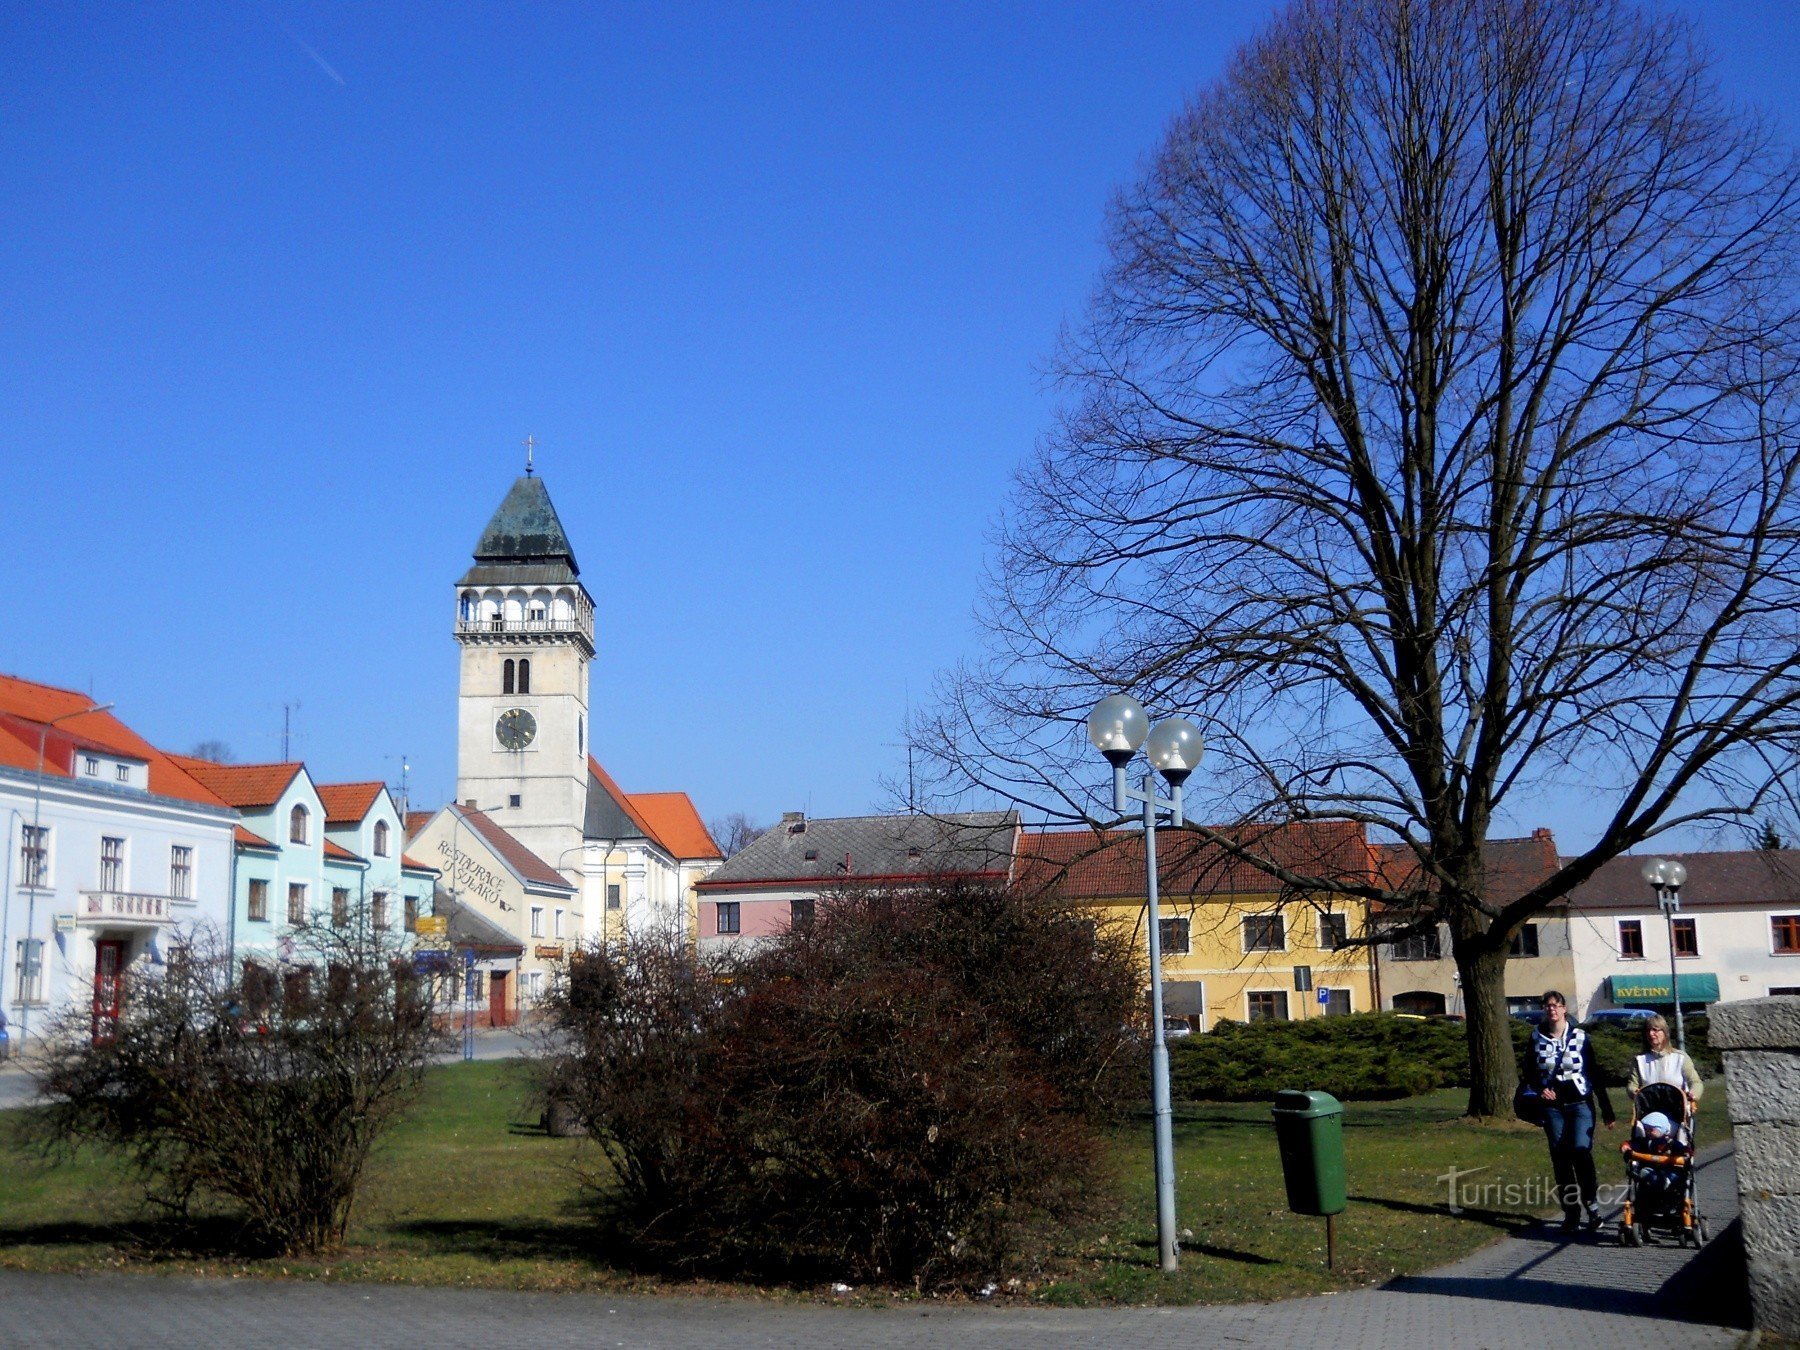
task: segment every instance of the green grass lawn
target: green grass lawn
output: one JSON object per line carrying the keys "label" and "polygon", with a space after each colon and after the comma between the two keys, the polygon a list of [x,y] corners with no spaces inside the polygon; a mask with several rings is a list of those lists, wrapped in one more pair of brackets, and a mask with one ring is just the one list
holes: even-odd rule
{"label": "green grass lawn", "polygon": [[[1267,1105],[1185,1105],[1177,1111],[1178,1214],[1187,1238],[1180,1275],[1166,1279],[1157,1270],[1148,1119],[1114,1135],[1120,1194],[1114,1218],[1084,1233],[1050,1264],[1002,1296],[1059,1303],[1236,1301],[1275,1298],[1360,1285],[1451,1261],[1532,1218],[1527,1184],[1548,1171],[1541,1133],[1523,1125],[1474,1126],[1458,1117],[1465,1096],[1450,1090],[1395,1103],[1348,1103],[1344,1126],[1351,1205],[1337,1221],[1337,1270],[1326,1272],[1324,1221],[1288,1213]],[[540,1289],[678,1289],[753,1296],[806,1297],[806,1292],[666,1281],[614,1268],[597,1254],[578,1173],[597,1165],[596,1150],[584,1141],[548,1139],[529,1117],[520,1066],[493,1061],[434,1069],[421,1108],[379,1149],[345,1249],[330,1259],[257,1261],[155,1253],[144,1241],[151,1229],[119,1164],[95,1152],[52,1164],[22,1149],[15,1136],[16,1113],[0,1118],[0,1268],[55,1270],[118,1268]],[[1471,1173],[1462,1185],[1495,1187],[1458,1216],[1448,1213],[1443,1175],[1452,1167]],[[1716,1083],[1702,1109],[1702,1142],[1721,1139],[1723,1083]],[[1595,1146],[1602,1181],[1617,1180],[1617,1134],[1601,1134]],[[858,1291],[858,1299],[891,1297],[876,1291]]]}

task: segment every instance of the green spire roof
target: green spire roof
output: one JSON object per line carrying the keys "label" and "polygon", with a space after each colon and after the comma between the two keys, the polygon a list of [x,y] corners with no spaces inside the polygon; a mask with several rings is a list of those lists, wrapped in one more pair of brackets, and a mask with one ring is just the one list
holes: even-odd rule
{"label": "green spire roof", "polygon": [[530,473],[517,479],[484,530],[473,554],[478,564],[563,562],[577,576],[579,570],[569,541],[542,480]]}

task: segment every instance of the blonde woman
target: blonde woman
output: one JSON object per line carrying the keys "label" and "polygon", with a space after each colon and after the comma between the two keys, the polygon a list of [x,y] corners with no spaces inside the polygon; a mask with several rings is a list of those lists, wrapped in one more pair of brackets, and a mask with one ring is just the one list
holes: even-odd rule
{"label": "blonde woman", "polygon": [[1634,1098],[1642,1087],[1655,1083],[1666,1083],[1683,1088],[1692,1102],[1697,1103],[1703,1092],[1703,1083],[1691,1059],[1685,1051],[1676,1048],[1670,1043],[1667,1020],[1661,1015],[1653,1015],[1644,1022],[1646,1052],[1634,1057],[1627,1083],[1627,1091]]}

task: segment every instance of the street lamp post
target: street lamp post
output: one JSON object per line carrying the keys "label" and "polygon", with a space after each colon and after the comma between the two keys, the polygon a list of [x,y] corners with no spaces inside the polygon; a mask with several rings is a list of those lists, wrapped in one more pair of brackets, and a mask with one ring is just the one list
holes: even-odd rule
{"label": "street lamp post", "polygon": [[1675,1010],[1678,1048],[1685,1051],[1685,1026],[1678,984],[1675,941],[1673,924],[1680,905],[1680,890],[1687,877],[1687,869],[1680,861],[1654,858],[1645,861],[1640,874],[1653,888],[1666,921],[1671,979],[1671,996]]}
{"label": "street lamp post", "polygon": [[[1179,1244],[1176,1226],[1171,1100],[1167,1046],[1164,1033],[1158,871],[1155,845],[1159,811],[1168,810],[1171,826],[1183,825],[1182,784],[1200,761],[1205,749],[1198,729],[1184,718],[1170,718],[1150,730],[1143,706],[1129,695],[1117,694],[1100,700],[1086,722],[1090,741],[1112,765],[1114,809],[1124,813],[1130,801],[1141,802],[1146,864],[1147,930],[1151,994],[1151,1062],[1159,1263],[1165,1274],[1178,1270]],[[1155,773],[1145,772],[1142,792],[1129,788],[1126,769],[1141,744],[1153,769],[1170,785],[1171,797],[1163,800],[1156,792]]]}
{"label": "street lamp post", "polygon": [[[39,980],[43,978],[43,950],[35,936],[35,904],[37,892],[43,880],[44,861],[41,826],[41,805],[48,732],[54,726],[73,717],[108,711],[115,705],[109,702],[66,712],[41,724],[34,787],[33,816],[30,840],[30,866],[26,878],[28,887],[25,944],[19,979],[23,980],[29,961]],[[30,1004],[22,1000],[23,988],[14,991],[21,998],[20,1052],[25,1050],[29,1036]],[[25,852],[22,847],[22,865]]]}

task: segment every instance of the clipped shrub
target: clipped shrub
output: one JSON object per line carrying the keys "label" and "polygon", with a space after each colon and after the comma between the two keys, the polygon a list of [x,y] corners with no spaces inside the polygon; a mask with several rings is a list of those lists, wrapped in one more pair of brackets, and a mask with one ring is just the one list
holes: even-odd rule
{"label": "clipped shrub", "polygon": [[1269,1021],[1250,1024],[1222,1021],[1208,1034],[1184,1038],[1171,1046],[1171,1090],[1180,1099],[1230,1101],[1267,1099],[1282,1089],[1325,1090],[1342,1099],[1379,1099],[1405,1097],[1442,1087],[1466,1085],[1468,1077],[1466,1041],[1461,1024],[1446,1020],[1417,1020],[1386,1013],[1366,1013],[1295,1021]]}
{"label": "clipped shrub", "polygon": [[424,1072],[444,1040],[432,1027],[428,995],[391,950],[362,939],[318,931],[301,936],[301,954],[279,981],[251,976],[240,984],[224,955],[214,952],[173,959],[165,975],[135,977],[118,1022],[96,1027],[86,1009],[73,1009],[58,1019],[42,1068],[39,1091],[46,1104],[29,1126],[52,1152],[93,1144],[121,1152],[136,1172],[146,1200],[182,1225],[196,1204],[223,1210],[236,1220],[236,1246],[247,1254],[313,1254],[342,1242],[371,1148],[416,1098]]}
{"label": "clipped shrub", "polygon": [[1036,1253],[1105,1190],[1104,1154],[1093,1121],[1143,1094],[1134,1039],[1121,1031],[1140,995],[1128,945],[1082,921],[989,889],[950,885],[904,896],[847,895],[819,904],[817,918],[736,962],[689,957],[676,942],[586,953],[550,1002],[558,1054],[547,1063],[546,1093],[568,1104],[614,1163],[608,1219],[622,1248],[666,1268],[805,1280],[838,1279],[929,1287],[992,1278]]}

